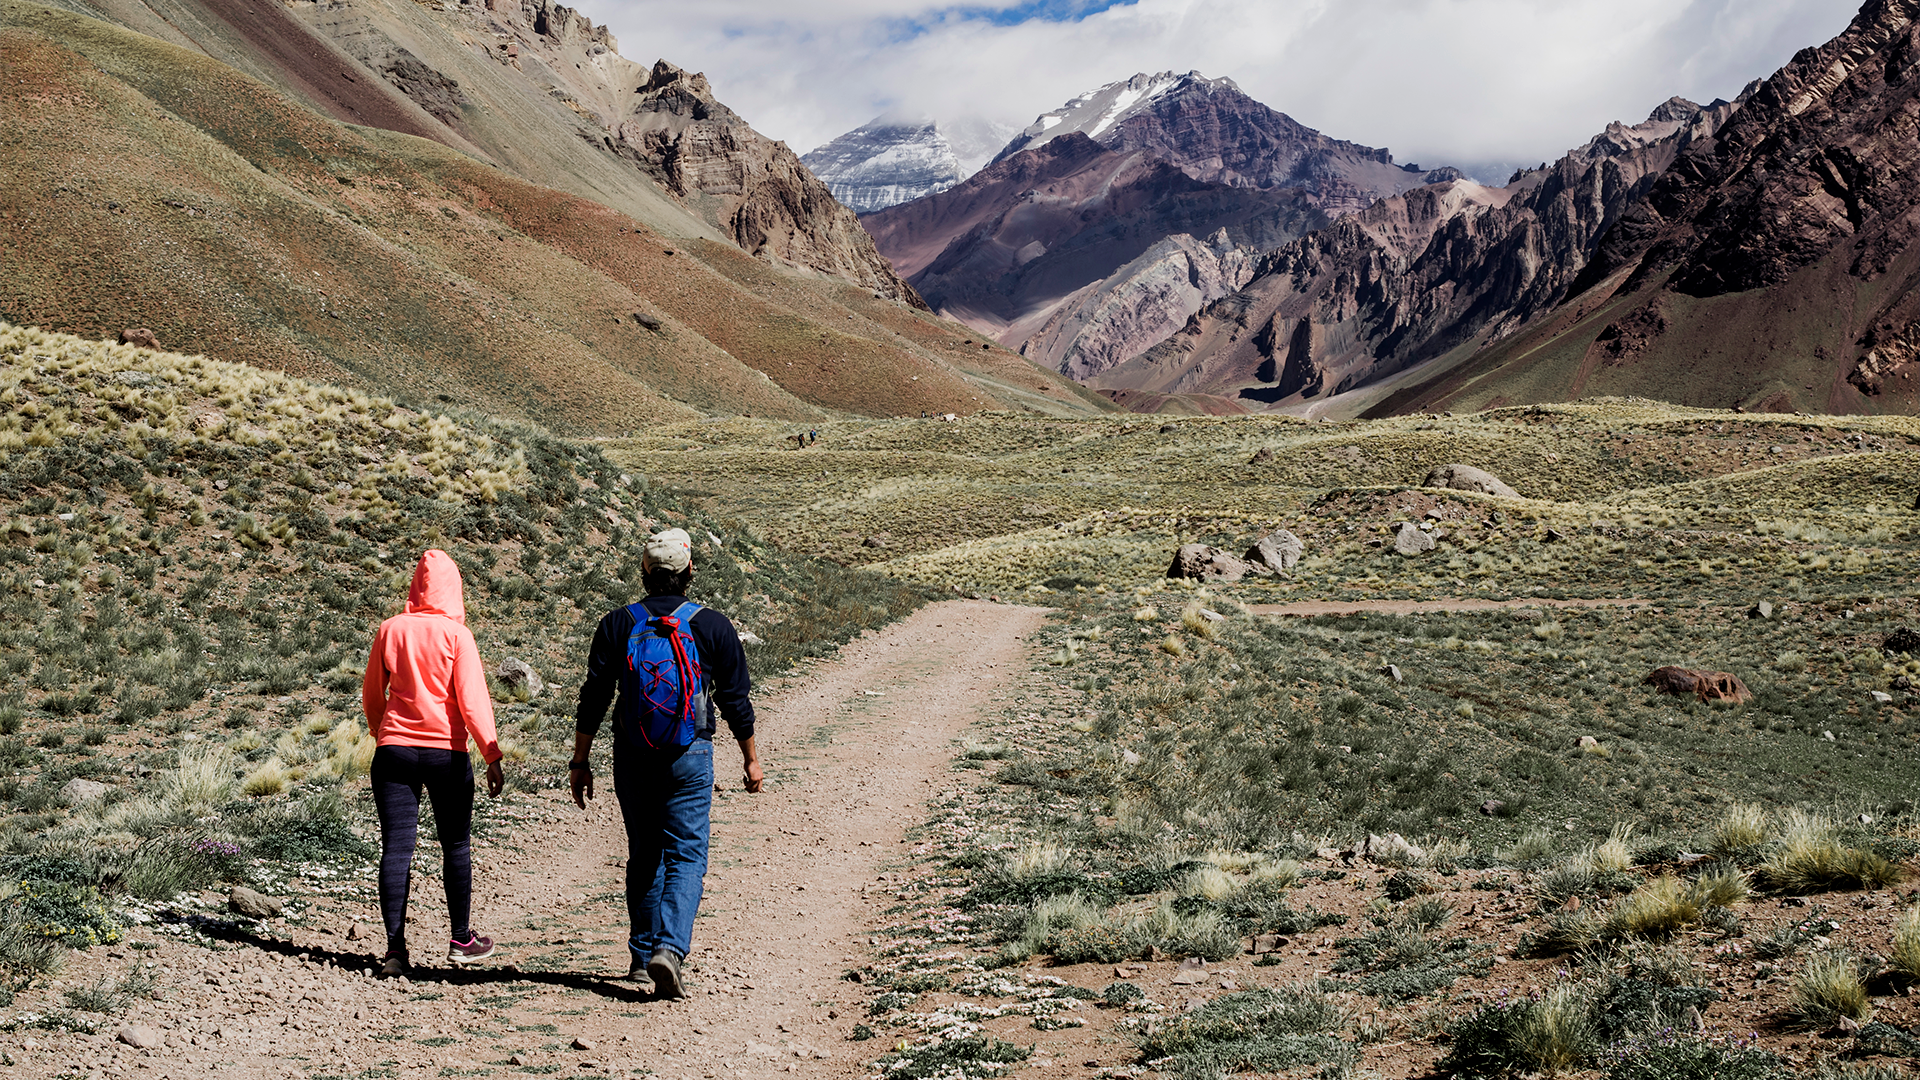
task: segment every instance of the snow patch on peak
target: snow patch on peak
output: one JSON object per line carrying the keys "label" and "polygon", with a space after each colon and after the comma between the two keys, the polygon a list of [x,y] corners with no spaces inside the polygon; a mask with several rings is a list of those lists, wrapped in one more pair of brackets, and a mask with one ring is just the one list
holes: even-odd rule
{"label": "snow patch on peak", "polygon": [[1156,73],[1143,73],[1087,91],[1073,98],[1060,108],[1041,115],[1000,153],[998,160],[1066,134],[1079,132],[1098,142],[1102,135],[1164,96],[1193,89],[1206,93],[1228,90],[1238,91],[1237,85],[1229,78],[1210,79],[1197,71],[1182,73],[1167,71]]}
{"label": "snow patch on peak", "polygon": [[886,113],[802,156],[803,163],[828,186],[837,200],[859,213],[868,213],[947,189],[965,180],[986,163],[1015,131],[1010,126],[977,119],[943,124],[922,113]]}

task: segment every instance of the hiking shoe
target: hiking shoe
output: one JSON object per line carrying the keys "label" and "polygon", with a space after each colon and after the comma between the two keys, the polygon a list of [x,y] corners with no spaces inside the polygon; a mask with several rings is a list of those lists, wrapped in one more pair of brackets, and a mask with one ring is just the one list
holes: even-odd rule
{"label": "hiking shoe", "polygon": [[410,967],[408,952],[404,949],[390,949],[385,955],[379,973],[383,977],[394,977],[407,975]]}
{"label": "hiking shoe", "polygon": [[681,998],[685,996],[681,980],[681,965],[682,959],[678,953],[669,948],[662,947],[655,951],[646,969],[653,982],[658,996],[666,998]]}
{"label": "hiking shoe", "polygon": [[630,981],[643,993],[653,993],[656,988],[655,980],[648,970],[648,962],[635,956],[626,977]]}
{"label": "hiking shoe", "polygon": [[486,959],[494,953],[494,944],[491,938],[478,935],[470,931],[466,944],[454,939],[449,942],[448,961],[456,966]]}

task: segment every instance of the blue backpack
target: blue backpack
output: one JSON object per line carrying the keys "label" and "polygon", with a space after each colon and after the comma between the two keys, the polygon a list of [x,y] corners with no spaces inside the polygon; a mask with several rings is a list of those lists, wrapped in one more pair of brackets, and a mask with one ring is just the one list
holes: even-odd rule
{"label": "blue backpack", "polygon": [[702,607],[689,600],[667,616],[653,617],[640,602],[627,607],[635,622],[627,643],[627,666],[621,677],[619,729],[631,744],[650,748],[691,746],[707,711],[708,695],[696,645],[690,633],[692,620]]}

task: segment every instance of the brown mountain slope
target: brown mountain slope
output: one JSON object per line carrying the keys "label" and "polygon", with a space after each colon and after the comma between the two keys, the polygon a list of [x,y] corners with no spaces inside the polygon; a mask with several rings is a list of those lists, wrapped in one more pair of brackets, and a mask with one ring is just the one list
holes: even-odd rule
{"label": "brown mountain slope", "polygon": [[1806,49],[1759,88],[1718,134],[1689,148],[1608,235],[1551,326],[1490,351],[1464,368],[1408,387],[1378,406],[1390,410],[1532,400],[1581,394],[1634,393],[1692,404],[1830,412],[1913,412],[1920,407],[1920,155],[1913,134],[1920,117],[1920,1],[1870,0],[1845,32],[1819,49]]}
{"label": "brown mountain slope", "polygon": [[[1327,220],[1301,189],[1243,189],[1194,179],[1175,166],[1139,151],[1120,153],[1104,149],[1081,133],[1056,138],[990,166],[954,188],[862,218],[881,249],[936,310],[984,331],[1009,348],[1023,349],[1071,295],[1114,274],[1172,235],[1208,237],[1224,229],[1238,244],[1266,247],[1287,241]],[[1104,363],[1084,361],[1069,337],[1027,351],[1075,374],[1097,370]]]}
{"label": "brown mountain slope", "polygon": [[1243,286],[1261,254],[1387,196],[1461,174],[1395,166],[1387,151],[1329,138],[1246,96],[1231,80],[1167,72],[1109,84],[1036,121],[981,172],[951,189],[862,218],[883,252],[934,308],[970,324],[1040,364],[1084,380],[1096,378],[1170,337],[1201,307]]}
{"label": "brown mountain slope", "polygon": [[1682,148],[1712,132],[1734,109],[1725,102],[1703,109],[1675,98],[1634,127],[1617,124],[1545,170],[1531,171],[1498,190],[1456,179],[1390,197],[1265,256],[1243,289],[1214,302],[1169,340],[1094,380],[1100,388],[1237,396],[1251,407],[1328,409],[1327,398],[1375,384],[1412,366],[1504,337],[1560,300],[1608,227],[1646,191]]}
{"label": "brown mountain slope", "polygon": [[[145,324],[170,348],[249,358],[266,365],[416,397],[435,396],[580,432],[612,432],[701,412],[747,412],[806,420],[831,409],[883,415],[1034,404],[1062,410],[1095,407],[1063,380],[1032,369],[1017,396],[975,371],[1005,365],[961,344],[965,331],[858,290],[865,303],[900,309],[897,319],[928,321],[919,341],[842,304],[851,284],[767,268],[788,286],[784,299],[708,266],[715,257],[747,258],[728,244],[672,240],[596,202],[532,185],[443,146],[374,129],[342,127],[208,57],[70,13],[1,0],[0,157],[11,180],[0,192],[0,317],[96,335]],[[793,374],[805,365],[832,373],[818,378]]]}

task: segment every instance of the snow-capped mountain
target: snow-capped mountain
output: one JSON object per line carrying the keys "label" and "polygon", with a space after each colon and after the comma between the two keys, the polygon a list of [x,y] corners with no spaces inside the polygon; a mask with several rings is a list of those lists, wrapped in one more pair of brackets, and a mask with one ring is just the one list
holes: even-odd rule
{"label": "snow-capped mountain", "polygon": [[948,189],[976,173],[1015,132],[1013,126],[984,121],[937,122],[926,116],[883,115],[806,154],[802,160],[816,176],[826,183],[840,202],[859,213],[867,213]]}
{"label": "snow-capped mountain", "polygon": [[1102,134],[1161,96],[1194,87],[1239,90],[1230,78],[1208,79],[1196,70],[1182,75],[1169,71],[1155,74],[1144,73],[1088,91],[1072,99],[1060,108],[1043,114],[1004,146],[993,160],[998,161],[1071,132],[1079,132],[1100,143]]}

